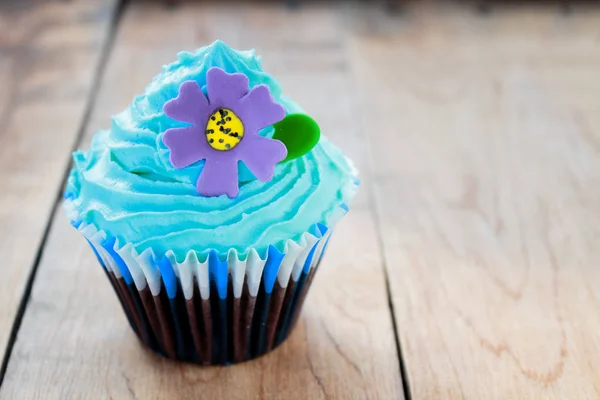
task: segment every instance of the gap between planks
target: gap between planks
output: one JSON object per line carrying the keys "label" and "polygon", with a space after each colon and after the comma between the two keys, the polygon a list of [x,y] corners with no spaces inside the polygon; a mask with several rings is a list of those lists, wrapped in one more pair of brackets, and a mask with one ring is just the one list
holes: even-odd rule
{"label": "gap between planks", "polygon": [[[26,283],[18,309],[13,322],[0,369],[0,388],[1,388],[16,339],[30,298],[31,292],[43,252],[59,206],[62,199],[62,195],[72,164],[70,161],[62,175],[61,181],[57,189],[48,220],[46,224],[28,277]],[[83,117],[79,126],[74,143],[69,155],[78,148],[81,142],[92,111],[94,106],[97,93],[101,83],[103,74],[115,39],[117,29],[128,0],[119,0],[112,14],[107,34],[107,38],[104,43],[100,51],[100,57],[93,74],[93,82],[89,93],[86,100],[86,104]]]}
{"label": "gap between planks", "polygon": [[[598,313],[597,233],[598,187],[598,131],[597,63],[598,11],[558,19],[553,9],[527,7],[503,11],[491,20],[482,20],[457,5],[422,2],[403,27],[389,21],[373,27],[372,35],[353,41],[355,52],[366,57],[358,64],[364,112],[373,115],[369,151],[375,170],[374,192],[378,227],[381,234],[395,315],[413,398],[563,398],[596,399],[600,391],[597,375]],[[381,101],[375,104],[368,100],[377,96]]]}

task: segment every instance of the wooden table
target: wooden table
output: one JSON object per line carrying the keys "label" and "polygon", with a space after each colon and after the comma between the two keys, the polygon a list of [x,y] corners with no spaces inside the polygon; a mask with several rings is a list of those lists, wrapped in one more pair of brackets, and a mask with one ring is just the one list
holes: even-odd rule
{"label": "wooden table", "polygon": [[[600,399],[600,10],[583,5],[568,16],[559,15],[554,7],[502,6],[483,18],[465,4],[414,2],[400,15],[388,16],[379,8],[363,3],[306,4],[291,12],[278,3],[228,5],[215,3],[171,4],[108,0],[36,1],[0,2],[0,230],[0,358],[4,358],[1,373],[0,399],[464,399]],[[255,47],[264,57],[264,66],[321,124],[324,132],[355,160],[361,170],[362,188],[351,212],[338,231],[316,279],[299,325],[286,344],[262,359],[230,367],[202,368],[163,360],[140,347],[88,246],[68,223],[59,203],[73,147],[87,147],[94,132],[109,125],[109,115],[121,110],[179,50],[200,48],[219,37],[238,49]],[[337,278],[338,287],[331,291],[325,283]]]}

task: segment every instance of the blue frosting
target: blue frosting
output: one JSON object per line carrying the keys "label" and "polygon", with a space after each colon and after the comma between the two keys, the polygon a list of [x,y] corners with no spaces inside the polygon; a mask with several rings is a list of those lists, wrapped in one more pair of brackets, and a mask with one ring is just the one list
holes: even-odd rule
{"label": "blue frosting", "polygon": [[[327,225],[332,214],[349,203],[356,190],[356,171],[341,151],[324,138],[305,156],[277,165],[273,179],[266,183],[256,180],[244,165],[240,163],[240,194],[233,200],[224,195],[217,197],[200,197],[194,187],[203,165],[203,161],[178,171],[169,163],[169,152],[162,142],[162,134],[166,130],[183,124],[165,116],[161,109],[165,102],[177,96],[179,84],[187,80],[196,80],[203,88],[207,70],[215,65],[230,73],[241,72],[248,76],[251,88],[262,83],[268,85],[276,101],[283,105],[288,113],[302,112],[296,104],[284,96],[279,83],[261,69],[260,58],[251,51],[237,51],[218,41],[193,53],[181,52],[177,61],[164,67],[148,86],[143,95],[137,96],[126,110],[112,117],[111,129],[96,134],[88,151],[78,151],[73,154],[74,166],[68,181],[65,195],[76,207],[82,220],[118,239],[120,244],[131,243],[139,253],[150,247],[160,258],[170,249],[178,260],[183,260],[190,249],[205,255],[211,250],[222,256],[233,248],[243,255],[253,248],[263,256],[271,244],[282,251],[284,241],[298,238],[317,224]],[[272,127],[259,132],[266,136],[272,135]]]}

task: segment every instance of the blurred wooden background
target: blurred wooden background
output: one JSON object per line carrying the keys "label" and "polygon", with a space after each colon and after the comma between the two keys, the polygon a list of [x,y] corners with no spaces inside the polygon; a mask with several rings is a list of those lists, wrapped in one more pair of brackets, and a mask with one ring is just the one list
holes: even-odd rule
{"label": "blurred wooden background", "polygon": [[[409,1],[392,13],[387,2],[300,2],[292,9],[277,1],[258,3],[90,0],[18,1],[0,1],[0,251],[3,261],[0,271],[0,399],[426,399],[600,399],[600,39],[600,8],[594,3],[493,2]],[[123,108],[178,51],[196,49],[219,38],[238,48],[256,48],[269,72],[279,78],[287,94],[299,101],[320,122],[324,133],[356,161],[364,184],[349,216],[342,222],[309,296],[301,322],[288,342],[271,354],[253,362],[225,368],[201,368],[162,360],[140,347],[88,246],[68,224],[59,204],[72,148],[87,146],[96,129],[109,127],[109,116]],[[327,290],[330,279],[338,279],[338,288]]]}

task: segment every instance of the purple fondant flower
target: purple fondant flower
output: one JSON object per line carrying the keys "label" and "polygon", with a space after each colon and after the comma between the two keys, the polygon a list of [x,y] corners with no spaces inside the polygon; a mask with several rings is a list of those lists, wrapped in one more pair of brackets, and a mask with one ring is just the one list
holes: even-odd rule
{"label": "purple fondant flower", "polygon": [[275,102],[266,85],[259,85],[249,90],[248,78],[242,73],[229,74],[216,66],[207,71],[206,98],[196,81],[187,81],[180,84],[178,96],[164,104],[163,111],[171,118],[192,124],[186,127],[168,129],[163,136],[162,141],[170,150],[170,161],[174,167],[180,169],[204,159],[205,163],[196,186],[198,193],[205,196],[218,196],[226,193],[230,198],[238,195],[238,161],[242,160],[258,179],[265,182],[273,178],[275,165],[286,157],[287,149],[282,142],[257,135],[258,131],[283,119],[286,113],[284,108]]}

